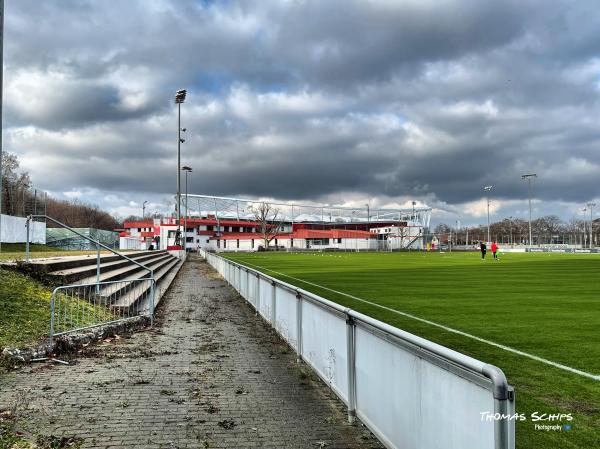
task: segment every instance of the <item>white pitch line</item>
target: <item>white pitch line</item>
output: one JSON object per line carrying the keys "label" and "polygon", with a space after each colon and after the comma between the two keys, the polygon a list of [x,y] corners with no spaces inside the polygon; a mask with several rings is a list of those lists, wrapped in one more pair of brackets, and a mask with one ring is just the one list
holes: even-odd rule
{"label": "white pitch line", "polygon": [[600,379],[600,375],[594,375],[562,364],[500,344],[456,329],[451,328],[441,324],[404,312],[358,297],[298,278],[257,265],[248,263],[247,264],[255,267],[264,270],[292,279],[344,296],[403,316],[440,328],[449,332],[464,336],[475,340],[537,361],[578,375],[598,381]]}

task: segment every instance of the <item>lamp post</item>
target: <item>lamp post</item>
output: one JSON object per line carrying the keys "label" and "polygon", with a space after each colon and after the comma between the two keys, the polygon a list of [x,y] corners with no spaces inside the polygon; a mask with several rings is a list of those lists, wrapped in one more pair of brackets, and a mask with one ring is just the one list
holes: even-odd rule
{"label": "lamp post", "polygon": [[532,246],[532,218],[531,195],[531,181],[533,178],[537,178],[537,174],[533,173],[531,174],[526,174],[522,175],[522,179],[528,181],[529,205],[529,246]]}
{"label": "lamp post", "polygon": [[370,224],[370,207],[368,203],[365,204],[367,211],[367,222],[369,226]]}
{"label": "lamp post", "polygon": [[146,205],[148,202],[149,201],[144,201],[142,207],[142,220],[145,219],[145,211]]}
{"label": "lamp post", "polygon": [[[177,228],[179,232],[179,236],[181,236],[181,232],[180,228],[181,224],[181,206],[180,202],[181,198],[180,167],[181,167],[180,155],[181,143],[185,142],[185,139],[181,138],[181,131],[185,132],[185,128],[181,129],[181,104],[184,103],[187,93],[186,89],[181,89],[176,92],[175,99],[175,103],[178,107],[178,138],[177,145],[178,143],[177,152]],[[180,244],[180,242],[176,242],[176,244]]]}
{"label": "lamp post", "polygon": [[2,120],[3,84],[3,48],[4,26],[4,0],[0,0],[0,253],[1,251],[2,236],[1,217],[2,208],[3,186],[3,173],[2,166],[3,152],[2,131],[3,127]]}
{"label": "lamp post", "polygon": [[589,245],[590,249],[592,248],[593,244],[593,209],[596,205],[596,203],[591,202],[586,204],[590,211],[590,241]]}
{"label": "lamp post", "polygon": [[510,228],[510,232],[509,243],[512,245],[514,243],[513,239],[513,235],[512,231],[513,227],[513,218],[511,215],[509,218]]}
{"label": "lamp post", "polygon": [[489,195],[490,193],[493,189],[493,185],[489,185],[484,187],[484,191],[488,192],[487,193],[487,241],[489,244],[490,240],[490,202]]}
{"label": "lamp post", "polygon": [[188,206],[188,172],[192,172],[192,168],[188,166],[184,166],[180,169],[185,172],[185,201],[186,201],[185,205],[184,228],[184,250],[187,251],[187,228]]}

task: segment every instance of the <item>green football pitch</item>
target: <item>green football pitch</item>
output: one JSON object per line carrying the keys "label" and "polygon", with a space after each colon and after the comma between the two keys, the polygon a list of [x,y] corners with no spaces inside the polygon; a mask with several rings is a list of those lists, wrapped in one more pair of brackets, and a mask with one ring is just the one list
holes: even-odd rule
{"label": "green football pitch", "polygon": [[[517,422],[517,449],[600,448],[600,255],[534,253],[530,254],[509,253],[501,255],[498,262],[490,258],[483,262],[478,253],[325,253],[228,253],[228,258],[413,333],[501,368],[516,390],[517,412],[528,415],[527,421]],[[529,417],[533,413],[572,413],[572,431],[537,431],[534,424],[556,424],[548,421],[533,422]]]}

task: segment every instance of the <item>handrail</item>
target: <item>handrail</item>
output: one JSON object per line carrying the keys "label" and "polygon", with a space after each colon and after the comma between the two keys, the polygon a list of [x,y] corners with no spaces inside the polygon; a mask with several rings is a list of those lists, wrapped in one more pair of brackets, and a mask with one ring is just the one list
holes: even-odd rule
{"label": "handrail", "polygon": [[34,218],[42,218],[50,221],[69,230],[74,233],[98,246],[103,248],[121,257],[146,270],[150,273],[150,277],[153,278],[153,270],[150,268],[138,262],[133,259],[128,257],[123,254],[118,252],[107,246],[81,233],[59,221],[50,217],[46,215],[29,215],[27,218],[26,225],[28,229],[27,233],[26,250],[26,262],[29,262],[29,222]]}

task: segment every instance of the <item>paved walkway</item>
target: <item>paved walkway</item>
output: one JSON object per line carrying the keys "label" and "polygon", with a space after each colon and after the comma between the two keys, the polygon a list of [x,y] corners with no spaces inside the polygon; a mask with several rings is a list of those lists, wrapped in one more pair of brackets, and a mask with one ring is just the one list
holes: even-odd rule
{"label": "paved walkway", "polygon": [[83,447],[100,448],[375,448],[382,447],[362,425],[348,426],[343,406],[323,384],[312,376],[306,366],[296,364],[294,355],[232,290],[203,261],[192,259],[185,264],[164,300],[156,326],[151,330],[86,348],[73,366],[37,364],[0,377],[0,409],[17,404],[17,429],[28,435],[83,438]]}

